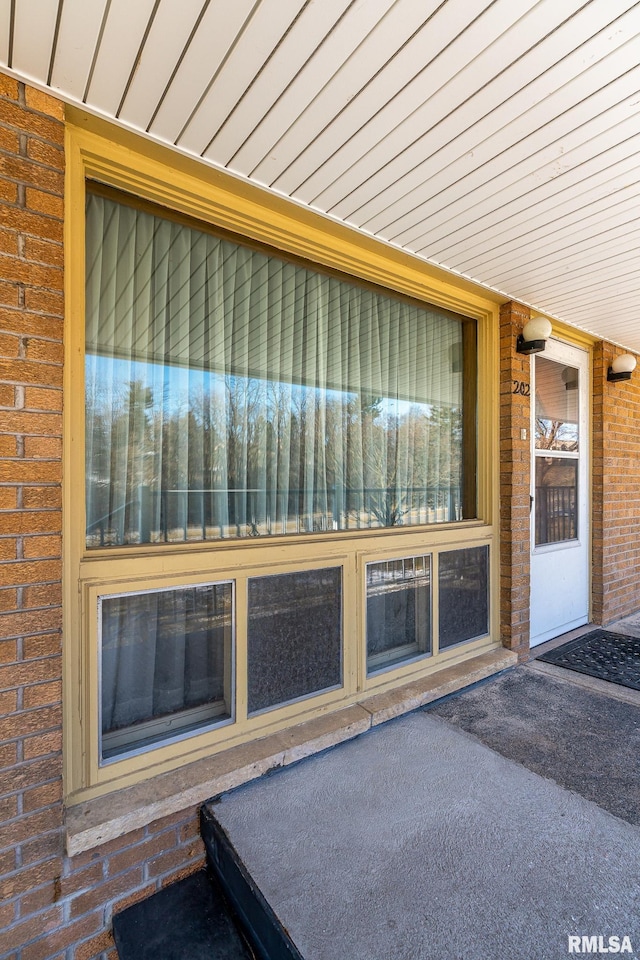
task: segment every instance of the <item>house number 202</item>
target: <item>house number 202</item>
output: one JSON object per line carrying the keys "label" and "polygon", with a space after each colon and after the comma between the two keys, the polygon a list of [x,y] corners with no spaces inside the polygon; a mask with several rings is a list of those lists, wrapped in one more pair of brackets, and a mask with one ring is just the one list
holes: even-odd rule
{"label": "house number 202", "polygon": [[526,397],[530,397],[530,385],[522,381],[517,380],[513,380],[513,394],[518,394]]}

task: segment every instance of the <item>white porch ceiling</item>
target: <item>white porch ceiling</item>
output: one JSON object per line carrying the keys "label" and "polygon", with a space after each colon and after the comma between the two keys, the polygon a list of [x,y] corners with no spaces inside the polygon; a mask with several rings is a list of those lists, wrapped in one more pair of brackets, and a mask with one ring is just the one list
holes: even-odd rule
{"label": "white porch ceiling", "polygon": [[640,352],[640,3],[624,0],[175,0],[0,0],[0,68],[183,152],[245,178],[556,317]]}

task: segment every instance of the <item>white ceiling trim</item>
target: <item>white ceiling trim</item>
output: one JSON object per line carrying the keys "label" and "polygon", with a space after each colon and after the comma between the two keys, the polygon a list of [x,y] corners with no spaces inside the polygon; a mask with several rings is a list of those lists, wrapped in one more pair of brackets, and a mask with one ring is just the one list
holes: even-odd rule
{"label": "white ceiling trim", "polygon": [[0,69],[218,169],[250,181],[495,292],[640,352],[640,269],[640,2],[625,0],[277,0],[0,0]]}

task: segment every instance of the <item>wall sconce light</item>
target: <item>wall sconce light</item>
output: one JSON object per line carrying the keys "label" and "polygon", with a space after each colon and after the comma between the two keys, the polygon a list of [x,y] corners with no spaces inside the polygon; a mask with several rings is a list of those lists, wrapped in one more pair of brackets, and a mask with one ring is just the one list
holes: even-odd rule
{"label": "wall sconce light", "polygon": [[611,382],[617,382],[631,379],[631,375],[636,366],[636,358],[630,354],[622,354],[614,359],[611,365],[608,369],[607,380]]}
{"label": "wall sconce light", "polygon": [[516,348],[517,352],[522,354],[529,355],[544,351],[547,339],[550,337],[552,330],[552,325],[550,321],[541,316],[536,316],[527,322],[523,329],[522,333],[517,337]]}

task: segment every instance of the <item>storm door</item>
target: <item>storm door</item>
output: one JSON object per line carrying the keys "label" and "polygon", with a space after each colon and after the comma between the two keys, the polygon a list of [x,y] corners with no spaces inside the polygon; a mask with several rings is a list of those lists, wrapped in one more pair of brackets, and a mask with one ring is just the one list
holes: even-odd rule
{"label": "storm door", "polygon": [[532,384],[531,579],[530,612],[530,641],[532,646],[552,638],[587,622],[589,611],[589,517],[588,354],[581,349],[550,340],[544,353],[533,356]]}

